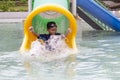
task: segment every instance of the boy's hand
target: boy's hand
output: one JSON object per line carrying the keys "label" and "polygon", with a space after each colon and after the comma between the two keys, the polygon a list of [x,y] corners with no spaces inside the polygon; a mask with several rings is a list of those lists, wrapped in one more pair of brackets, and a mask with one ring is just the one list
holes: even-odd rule
{"label": "boy's hand", "polygon": [[33,27],[31,27],[29,28],[30,32],[33,32],[34,31]]}
{"label": "boy's hand", "polygon": [[71,33],[73,31],[69,28],[68,27],[67,33]]}
{"label": "boy's hand", "polygon": [[33,27],[30,27],[29,29],[31,33],[32,33],[37,37],[39,37],[39,33],[38,35],[34,30]]}
{"label": "boy's hand", "polygon": [[69,27],[68,30],[66,32],[65,36],[66,38],[68,34],[72,32],[72,31]]}

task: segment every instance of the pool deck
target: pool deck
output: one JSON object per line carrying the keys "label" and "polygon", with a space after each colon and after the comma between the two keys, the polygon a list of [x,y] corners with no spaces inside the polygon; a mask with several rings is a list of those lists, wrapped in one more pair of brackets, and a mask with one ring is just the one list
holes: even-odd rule
{"label": "pool deck", "polygon": [[[23,22],[24,19],[25,21],[25,19],[29,13],[30,12],[0,12],[0,23],[9,22]],[[116,17],[120,18],[120,12],[118,11],[111,11]]]}
{"label": "pool deck", "polygon": [[30,12],[0,12],[0,22],[21,22],[26,18],[29,13]]}

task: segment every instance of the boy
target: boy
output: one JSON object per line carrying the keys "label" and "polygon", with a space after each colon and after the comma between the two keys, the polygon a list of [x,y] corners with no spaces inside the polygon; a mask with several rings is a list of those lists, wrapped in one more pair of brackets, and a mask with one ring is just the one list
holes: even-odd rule
{"label": "boy", "polygon": [[[31,27],[29,28],[30,32],[32,32],[42,43],[47,41],[48,40],[49,40],[51,35],[62,35],[59,33],[57,33],[57,26],[55,22],[48,22],[47,25],[47,32],[48,30],[49,34],[39,34],[35,33],[33,27]],[[66,33],[63,37],[64,38],[71,32],[69,28]]]}
{"label": "boy", "polygon": [[[48,22],[47,25],[47,32],[48,30],[49,34],[37,34],[37,33],[33,31],[35,30],[31,27],[29,28],[32,33],[36,36],[41,43],[41,44],[45,45],[46,49],[50,51],[52,51],[56,49],[52,47],[55,47],[55,45],[53,45],[58,43],[56,42],[60,39],[58,38],[54,39],[56,38],[52,36],[57,35],[61,36],[61,39],[67,37],[67,36],[71,31],[72,30],[68,29],[65,35],[61,35],[60,33],[57,33],[57,26],[55,22]],[[51,44],[52,40],[54,44]],[[51,38],[52,38],[52,39],[51,40]]]}

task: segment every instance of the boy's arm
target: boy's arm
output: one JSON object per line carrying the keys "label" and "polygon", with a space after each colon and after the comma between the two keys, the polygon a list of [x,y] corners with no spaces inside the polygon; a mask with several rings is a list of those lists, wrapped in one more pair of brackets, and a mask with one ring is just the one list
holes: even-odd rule
{"label": "boy's arm", "polygon": [[67,37],[70,32],[71,34],[71,29],[69,27],[65,34],[65,37]]}
{"label": "boy's arm", "polygon": [[38,35],[34,30],[33,27],[30,27],[29,29],[31,33],[32,33],[37,37],[39,37],[39,33]]}

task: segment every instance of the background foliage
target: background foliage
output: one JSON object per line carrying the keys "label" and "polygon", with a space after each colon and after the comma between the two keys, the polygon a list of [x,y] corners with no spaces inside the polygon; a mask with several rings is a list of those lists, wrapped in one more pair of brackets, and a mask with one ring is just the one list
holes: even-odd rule
{"label": "background foliage", "polygon": [[28,0],[0,0],[0,12],[7,12],[5,11],[10,12],[16,12],[23,11],[27,11],[28,4],[27,3]]}

